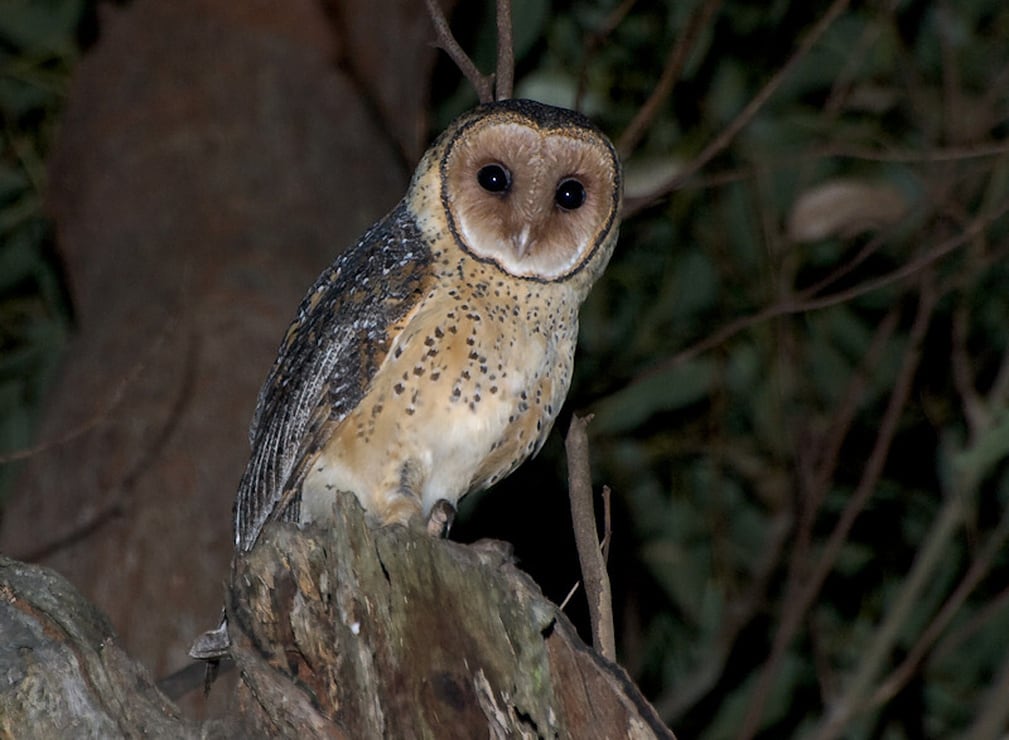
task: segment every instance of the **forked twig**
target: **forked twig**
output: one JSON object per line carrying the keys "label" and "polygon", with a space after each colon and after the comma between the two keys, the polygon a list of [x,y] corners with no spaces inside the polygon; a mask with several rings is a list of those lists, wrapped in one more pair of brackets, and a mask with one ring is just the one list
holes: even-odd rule
{"label": "forked twig", "polygon": [[699,8],[691,15],[686,28],[680,35],[668,54],[664,67],[654,90],[622,133],[617,143],[617,148],[621,156],[625,158],[631,154],[647,131],[663,103],[668,99],[672,92],[689,55],[703,30],[718,11],[722,0],[706,0],[703,6]]}
{"label": "forked twig", "polygon": [[463,49],[453,34],[445,15],[437,0],[425,0],[436,34],[436,45],[445,51],[473,86],[481,104],[512,97],[514,82],[514,56],[510,0],[496,0],[496,19],[498,46],[496,74],[482,74],[473,61]]}
{"label": "forked twig", "polygon": [[741,130],[748,125],[790,74],[807,55],[849,5],[851,0],[835,0],[828,9],[801,41],[797,49],[737,115],[689,164],[647,195],[625,202],[621,217],[626,218],[680,187],[686,181],[728,146]]}
{"label": "forked twig", "polygon": [[765,706],[785,653],[834,566],[853,525],[875,491],[898,428],[901,413],[911,393],[912,385],[921,357],[924,337],[930,323],[937,298],[932,283],[932,275],[927,272],[922,276],[919,292],[919,304],[899,370],[871,452],[858,485],[850,497],[804,583],[798,585],[779,623],[773,642],[771,652],[761,670],[747,707],[739,737],[746,739],[754,737],[759,729]]}
{"label": "forked twig", "polygon": [[437,45],[445,51],[472,85],[477,93],[480,104],[493,101],[493,80],[491,76],[483,75],[459,44],[452,33],[443,11],[436,0],[425,0],[436,33]]}

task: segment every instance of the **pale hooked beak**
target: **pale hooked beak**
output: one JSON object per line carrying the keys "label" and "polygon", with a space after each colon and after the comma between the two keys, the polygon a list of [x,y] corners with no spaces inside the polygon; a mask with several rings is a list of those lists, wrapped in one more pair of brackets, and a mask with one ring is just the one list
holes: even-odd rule
{"label": "pale hooked beak", "polygon": [[529,247],[531,234],[531,228],[529,224],[523,226],[521,231],[512,238],[516,253],[520,259],[524,257]]}

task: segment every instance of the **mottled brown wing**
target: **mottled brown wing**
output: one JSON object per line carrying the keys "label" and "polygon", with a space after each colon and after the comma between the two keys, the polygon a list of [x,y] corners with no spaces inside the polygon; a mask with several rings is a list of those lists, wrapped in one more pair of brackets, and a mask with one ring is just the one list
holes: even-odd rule
{"label": "mottled brown wing", "polygon": [[277,359],[260,393],[250,435],[252,453],[238,490],[234,511],[235,541],[238,551],[249,551],[290,488],[291,492],[280,518],[297,521],[300,507],[299,468],[305,457],[326,441],[316,437],[336,424],[360,402],[390,346],[389,328],[410,311],[427,289],[432,259],[431,249],[403,202],[325,270],[304,299],[281,346]]}

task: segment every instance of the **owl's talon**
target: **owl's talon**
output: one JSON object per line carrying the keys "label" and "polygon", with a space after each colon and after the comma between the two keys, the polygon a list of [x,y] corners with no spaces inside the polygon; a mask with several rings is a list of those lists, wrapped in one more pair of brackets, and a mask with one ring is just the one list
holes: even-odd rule
{"label": "owl's talon", "polygon": [[447,538],[456,514],[456,509],[451,502],[445,499],[439,499],[433,506],[427,520],[427,533],[433,537],[442,538]]}

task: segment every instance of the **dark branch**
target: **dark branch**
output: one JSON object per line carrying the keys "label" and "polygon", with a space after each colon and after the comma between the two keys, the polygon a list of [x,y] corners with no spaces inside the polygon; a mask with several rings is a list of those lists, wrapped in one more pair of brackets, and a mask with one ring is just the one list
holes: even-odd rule
{"label": "dark branch", "polygon": [[444,13],[436,0],[425,0],[436,34],[436,40],[437,46],[445,51],[473,86],[481,103],[491,102],[494,98],[493,91],[493,76],[483,75],[459,44],[452,33]]}
{"label": "dark branch", "polygon": [[625,219],[666,195],[677,189],[730,144],[742,129],[746,127],[833,24],[848,8],[851,0],[835,0],[804,37],[791,57],[769,80],[726,127],[682,170],[648,194],[625,202],[622,217]]}
{"label": "dark branch", "polygon": [[618,141],[617,148],[621,156],[626,158],[631,154],[645,134],[663,104],[671,94],[689,55],[704,29],[715,15],[721,4],[721,0],[707,0],[704,5],[696,10],[688,21],[688,25],[670,51],[655,89],[639,110]]}
{"label": "dark branch", "polygon": [[495,100],[501,100],[511,98],[513,94],[514,78],[514,55],[512,31],[511,8],[511,0],[497,0],[497,12],[496,21],[498,38],[497,57],[497,70],[495,88]]}

